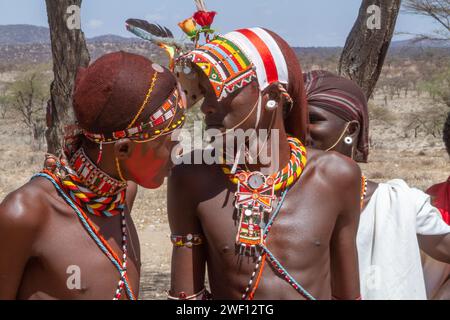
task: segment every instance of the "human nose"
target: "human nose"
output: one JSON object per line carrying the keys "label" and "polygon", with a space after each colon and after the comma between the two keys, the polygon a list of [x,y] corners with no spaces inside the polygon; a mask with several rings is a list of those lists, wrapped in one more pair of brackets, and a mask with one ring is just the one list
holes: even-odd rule
{"label": "human nose", "polygon": [[216,104],[218,103],[215,103],[209,99],[205,99],[200,108],[203,114],[204,113],[206,115],[211,115],[217,112],[217,108]]}

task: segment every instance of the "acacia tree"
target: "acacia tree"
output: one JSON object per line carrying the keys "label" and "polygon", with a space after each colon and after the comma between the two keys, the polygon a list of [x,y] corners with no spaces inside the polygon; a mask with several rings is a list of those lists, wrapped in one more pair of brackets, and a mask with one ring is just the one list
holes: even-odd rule
{"label": "acacia tree", "polygon": [[416,34],[415,41],[429,40],[438,41],[450,41],[450,0],[405,0],[403,7],[406,13],[426,16],[431,18],[441,27],[430,34]]}
{"label": "acacia tree", "polygon": [[43,73],[36,69],[26,74],[19,80],[12,84],[9,88],[9,102],[19,113],[23,122],[28,128],[30,131],[34,147],[41,150],[45,129],[45,124],[44,103],[48,98],[48,81]]}
{"label": "acacia tree", "polygon": [[72,105],[73,88],[77,70],[80,66],[85,67],[89,64],[90,59],[85,40],[84,35],[80,27],[79,10],[81,6],[82,0],[46,0],[48,20],[50,31],[53,62],[54,81],[52,82],[50,91],[51,96],[47,106],[47,128],[46,135],[48,152],[56,154],[60,154],[62,149],[63,138],[66,132],[72,128],[75,121]]}
{"label": "acacia tree", "polygon": [[371,96],[380,74],[393,34],[397,17],[400,9],[401,0],[363,0],[359,12],[357,19],[350,33],[347,38],[343,51],[341,55],[338,68],[339,74],[356,82],[363,90],[368,98]]}

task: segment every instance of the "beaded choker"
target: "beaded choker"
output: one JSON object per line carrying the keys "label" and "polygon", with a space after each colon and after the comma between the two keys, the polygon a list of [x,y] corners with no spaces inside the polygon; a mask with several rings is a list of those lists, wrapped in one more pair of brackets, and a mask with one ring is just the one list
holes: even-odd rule
{"label": "beaded choker", "polygon": [[86,155],[82,147],[74,155],[70,161],[70,167],[75,171],[77,175],[84,183],[89,189],[101,196],[111,196],[116,194],[121,191],[127,187],[127,183],[113,178],[108,175],[98,168]]}
{"label": "beaded choker", "polygon": [[280,189],[284,190],[293,184],[300,176],[306,164],[306,149],[299,140],[293,137],[288,138],[291,151],[291,157],[289,163],[280,171],[269,176],[266,176],[259,172],[247,172],[238,167],[237,173],[233,175],[228,167],[223,166],[222,168],[225,174],[227,174],[232,182],[238,185],[235,195],[235,206],[238,211],[239,225],[236,237],[236,244],[239,248],[239,252],[242,256],[246,254],[255,255],[257,250],[263,243],[263,231],[264,215],[272,213],[273,207],[273,201],[275,198],[275,191]]}
{"label": "beaded choker", "polygon": [[71,160],[74,165],[73,169],[65,164],[65,162],[51,155],[47,155],[44,166],[44,171],[49,172],[58,177],[64,190],[75,203],[86,211],[96,216],[111,217],[121,213],[125,209],[126,182],[121,182],[109,176],[94,165],[87,157],[82,149],[79,149]]}
{"label": "beaded choker", "polygon": [[[288,137],[288,140],[291,152],[290,162],[280,171],[269,176],[265,178],[270,185],[274,184],[274,191],[287,188],[295,182],[300,176],[306,164],[306,149],[302,143],[297,139],[293,137]],[[245,176],[249,174],[241,168],[239,166],[235,174],[232,174],[230,168],[226,166],[222,166],[222,170],[229,178],[235,185],[242,181],[245,181]]]}

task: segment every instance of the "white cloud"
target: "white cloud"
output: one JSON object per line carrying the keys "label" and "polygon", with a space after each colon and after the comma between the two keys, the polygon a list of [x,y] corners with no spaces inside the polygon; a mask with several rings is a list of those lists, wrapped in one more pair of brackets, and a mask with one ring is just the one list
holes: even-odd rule
{"label": "white cloud", "polygon": [[101,27],[103,25],[103,21],[97,19],[93,19],[88,22],[88,26],[93,29],[95,29]]}

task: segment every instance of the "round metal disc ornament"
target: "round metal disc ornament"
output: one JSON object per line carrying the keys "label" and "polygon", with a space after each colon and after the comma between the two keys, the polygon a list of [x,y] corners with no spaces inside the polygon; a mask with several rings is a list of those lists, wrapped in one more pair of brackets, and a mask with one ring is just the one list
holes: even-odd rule
{"label": "round metal disc ornament", "polygon": [[265,178],[263,174],[258,172],[254,172],[256,173],[252,173],[248,178],[248,185],[253,189],[257,189],[261,188],[264,184],[265,182]]}

